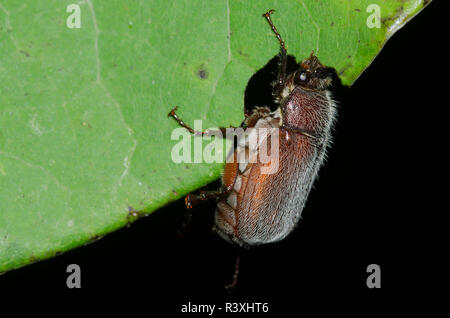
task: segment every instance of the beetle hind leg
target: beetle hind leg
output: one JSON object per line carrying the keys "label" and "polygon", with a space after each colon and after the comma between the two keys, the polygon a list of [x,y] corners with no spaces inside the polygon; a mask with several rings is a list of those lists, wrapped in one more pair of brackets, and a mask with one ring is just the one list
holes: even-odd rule
{"label": "beetle hind leg", "polygon": [[211,199],[218,198],[226,194],[230,191],[231,191],[231,187],[226,187],[228,188],[225,188],[213,191],[200,191],[200,192],[196,194],[190,193],[185,197],[185,204],[187,208],[187,209],[191,209],[195,206],[204,201],[210,200]]}
{"label": "beetle hind leg", "polygon": [[224,286],[227,291],[228,289],[228,292],[232,292],[235,289],[238,282],[239,273],[240,267],[240,257],[239,253],[236,257],[235,262],[235,267],[234,272],[232,277],[232,281],[231,283]]}

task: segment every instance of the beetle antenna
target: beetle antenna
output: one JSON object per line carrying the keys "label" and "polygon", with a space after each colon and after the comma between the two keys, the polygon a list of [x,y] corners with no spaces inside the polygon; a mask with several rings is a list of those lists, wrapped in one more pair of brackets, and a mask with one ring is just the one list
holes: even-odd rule
{"label": "beetle antenna", "polygon": [[287,61],[287,51],[285,45],[285,43],[280,34],[273,23],[270,16],[270,15],[276,10],[272,9],[262,15],[265,17],[269,24],[272,30],[276,36],[280,44],[280,57],[278,75],[278,82],[276,86],[276,96],[281,91],[284,86],[285,82],[286,75]]}

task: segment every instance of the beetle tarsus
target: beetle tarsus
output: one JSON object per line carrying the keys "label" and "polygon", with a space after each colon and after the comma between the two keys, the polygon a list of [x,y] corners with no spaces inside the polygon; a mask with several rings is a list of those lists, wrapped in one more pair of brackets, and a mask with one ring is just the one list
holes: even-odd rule
{"label": "beetle tarsus", "polygon": [[169,112],[168,117],[175,117],[173,118],[177,117],[176,113],[175,112],[178,108],[178,106],[176,106]]}
{"label": "beetle tarsus", "polygon": [[192,209],[193,206],[192,205],[190,195],[189,193],[187,196],[186,194],[185,200],[185,204],[187,209]]}

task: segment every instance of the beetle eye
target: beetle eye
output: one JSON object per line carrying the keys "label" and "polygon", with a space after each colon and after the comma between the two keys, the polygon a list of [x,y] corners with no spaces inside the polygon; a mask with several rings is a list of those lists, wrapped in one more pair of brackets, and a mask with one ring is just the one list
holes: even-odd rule
{"label": "beetle eye", "polygon": [[307,76],[305,72],[302,72],[299,77],[301,81],[305,81],[307,78]]}

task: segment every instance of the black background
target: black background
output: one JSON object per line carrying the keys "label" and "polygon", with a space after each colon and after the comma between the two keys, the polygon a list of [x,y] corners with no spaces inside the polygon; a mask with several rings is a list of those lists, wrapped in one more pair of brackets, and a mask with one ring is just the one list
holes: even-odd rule
{"label": "black background", "polygon": [[[104,295],[118,288],[129,288],[127,295],[145,295],[148,313],[164,308],[167,312],[179,312],[182,304],[190,301],[197,304],[215,303],[220,306],[225,299],[244,302],[268,302],[272,312],[296,310],[303,305],[304,295],[321,297],[328,294],[333,296],[354,295],[370,301],[383,295],[398,297],[407,292],[420,293],[429,276],[423,265],[435,261],[429,250],[429,233],[434,231],[430,222],[436,214],[429,203],[427,176],[436,173],[437,167],[429,164],[440,151],[429,142],[437,135],[435,119],[443,116],[445,90],[444,86],[446,53],[443,43],[448,41],[444,24],[446,11],[439,7],[440,2],[433,2],[394,36],[351,88],[335,87],[340,109],[333,146],[303,212],[303,217],[294,233],[282,242],[241,252],[241,269],[238,286],[230,296],[222,287],[231,281],[238,250],[212,233],[214,202],[193,211],[193,217],[183,238],[177,235],[183,224],[185,209],[182,200],[170,205],[92,244],[76,249],[58,257],[31,265],[0,276],[0,291],[56,291],[70,294],[91,291],[98,295]],[[68,290],[66,286],[66,266],[73,263],[81,265],[82,287],[80,291]],[[368,264],[378,264],[381,268],[381,290],[369,290],[366,286]]]}

